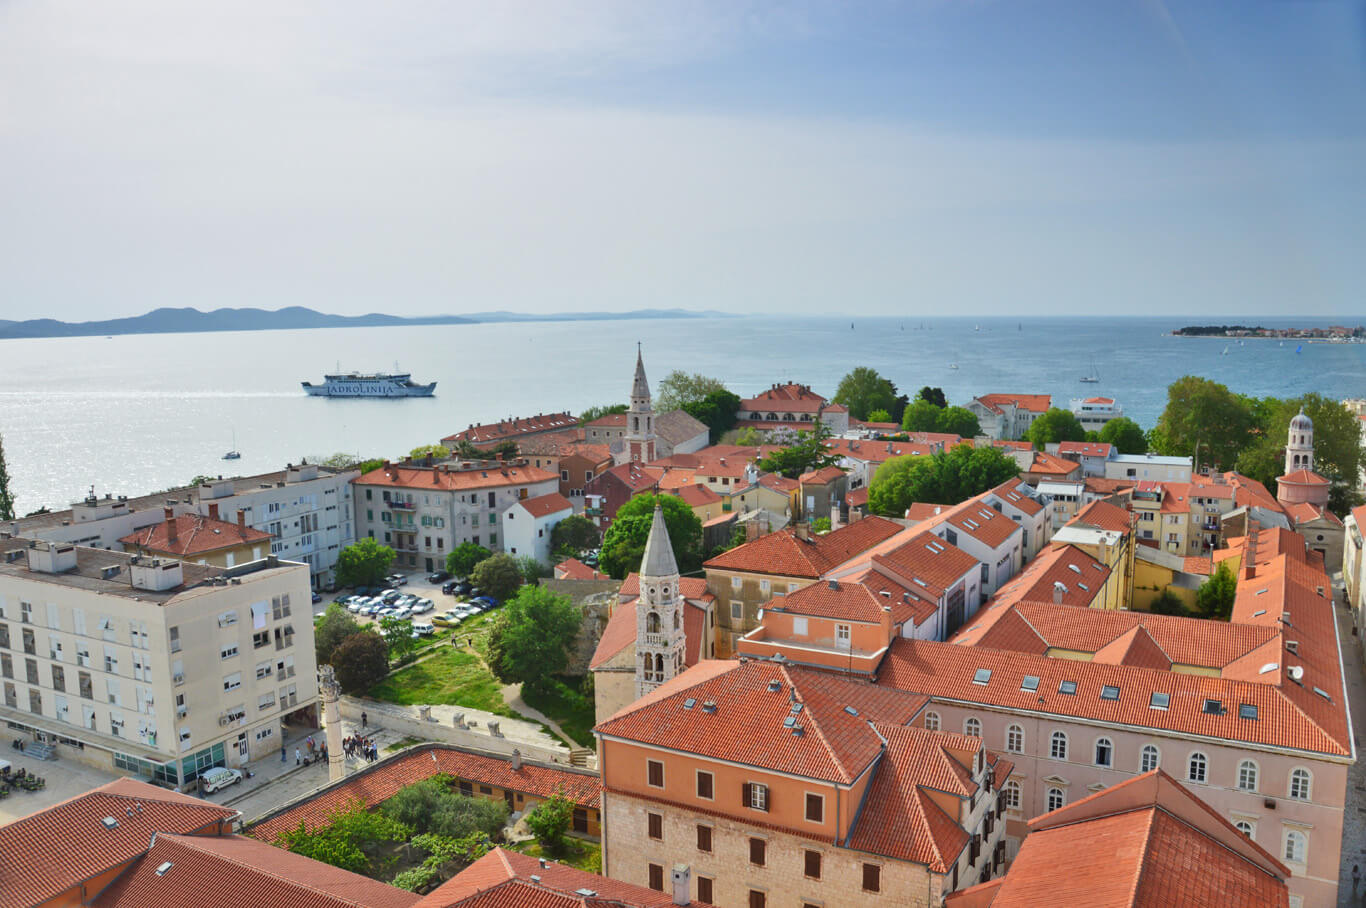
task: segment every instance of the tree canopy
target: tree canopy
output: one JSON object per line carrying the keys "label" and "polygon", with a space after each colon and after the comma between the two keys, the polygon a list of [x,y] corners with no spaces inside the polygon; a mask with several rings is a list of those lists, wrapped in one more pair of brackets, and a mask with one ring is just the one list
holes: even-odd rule
{"label": "tree canopy", "polygon": [[1101,442],[1112,444],[1120,454],[1142,454],[1147,452],[1147,437],[1138,424],[1127,417],[1120,417],[1107,421],[1102,427],[1096,439]]}
{"label": "tree canopy", "polygon": [[1069,441],[1077,442],[1084,441],[1086,433],[1078,418],[1069,410],[1053,407],[1035,419],[1027,431],[1025,438],[1032,443],[1037,450],[1043,450],[1047,444]]}
{"label": "tree canopy", "polygon": [[1159,454],[1196,457],[1196,461],[1226,469],[1233,469],[1239,454],[1251,441],[1256,422],[1251,402],[1247,398],[1234,394],[1225,385],[1189,374],[1172,383],[1168,389],[1168,403],[1148,439]]}
{"label": "tree canopy", "polygon": [[907,407],[907,400],[899,395],[894,384],[870,367],[859,366],[844,376],[837,389],[833,401],[848,407],[852,419],[867,420],[874,410],[882,410],[890,414],[898,413]]}
{"label": "tree canopy", "polygon": [[336,583],[343,587],[372,586],[379,585],[392,566],[395,556],[394,551],[389,547],[381,544],[372,538],[365,537],[350,545],[343,548],[338,554],[335,570]]}
{"label": "tree canopy", "polygon": [[522,683],[536,690],[544,690],[553,683],[553,677],[563,672],[568,663],[568,649],[582,624],[582,614],[569,597],[540,586],[525,586],[503,606],[494,620],[488,637],[487,660],[491,671],[504,683]]}
{"label": "tree canopy", "polygon": [[685,402],[680,409],[697,419],[708,427],[710,443],[715,444],[723,434],[735,425],[737,414],[742,401],[736,394],[724,389],[710,391],[702,400]]}
{"label": "tree canopy", "polygon": [[1360,501],[1355,485],[1365,462],[1361,445],[1361,421],[1339,402],[1314,392],[1298,398],[1288,399],[1265,398],[1252,401],[1252,409],[1257,418],[1259,431],[1239,455],[1235,466],[1238,471],[1274,489],[1276,478],[1284,472],[1284,455],[1290,420],[1302,409],[1314,424],[1314,470],[1332,482],[1329,505],[1331,510],[1343,514]]}
{"label": "tree canopy", "polygon": [[521,587],[525,579],[521,567],[514,556],[506,553],[497,553],[479,562],[473,570],[471,577],[474,584],[484,593],[501,601],[509,598]]}
{"label": "tree canopy", "polygon": [[15,518],[14,500],[11,488],[11,482],[4,451],[3,436],[0,436],[0,520],[11,520]]}
{"label": "tree canopy", "polygon": [[600,557],[600,569],[615,579],[622,579],[630,572],[639,569],[652,521],[653,510],[657,501],[661,505],[670,540],[680,572],[686,574],[701,567],[702,527],[700,517],[680,498],[673,495],[656,495],[652,493],[640,493],[621,506],[604,536]]}
{"label": "tree canopy", "polygon": [[551,549],[556,558],[575,557],[584,552],[597,546],[601,537],[599,530],[587,517],[575,514],[565,518],[554,526],[551,533]]}
{"label": "tree canopy", "polygon": [[926,401],[941,409],[947,407],[947,400],[944,391],[937,387],[923,386],[918,393],[917,399]]}
{"label": "tree canopy", "polygon": [[527,826],[545,851],[553,855],[561,854],[565,848],[565,836],[572,820],[574,804],[558,792],[549,798],[540,802],[526,817]]}
{"label": "tree canopy", "polygon": [[661,413],[683,408],[685,404],[699,402],[713,392],[726,390],[724,383],[719,380],[696,373],[688,373],[681,370],[674,370],[658,383],[654,399],[654,407],[657,412]]}
{"label": "tree canopy", "polygon": [[1220,563],[1213,573],[1196,591],[1196,607],[1203,617],[1221,620],[1229,620],[1236,596],[1237,582],[1227,560]]}
{"label": "tree canopy", "polygon": [[920,502],[944,504],[956,504],[1002,483],[1017,475],[1019,469],[1016,461],[1000,449],[992,447],[975,448],[965,442],[947,452],[940,451],[928,456],[911,456],[892,458],[879,467],[869,488],[869,508],[874,513],[891,517],[902,517],[912,503]]}
{"label": "tree canopy", "polygon": [[804,473],[838,463],[839,457],[831,453],[824,443],[830,434],[826,425],[817,422],[814,431],[801,431],[796,434],[796,441],[787,446],[773,450],[757,461],[756,465],[762,472],[777,472],[790,479],[796,479]]}
{"label": "tree canopy", "polygon": [[971,439],[981,434],[980,424],[976,415],[970,410],[964,407],[956,406],[946,407],[940,414],[938,432],[955,434],[965,439]]}
{"label": "tree canopy", "polygon": [[391,662],[400,664],[406,661],[417,649],[420,642],[412,636],[412,625],[407,619],[389,616],[381,618],[379,622],[383,637],[388,649],[388,656]]}
{"label": "tree canopy", "polygon": [[601,405],[590,407],[581,413],[579,417],[580,424],[586,424],[608,415],[624,413],[629,409],[628,404],[624,404]]}
{"label": "tree canopy", "polygon": [[449,449],[443,445],[439,444],[429,444],[416,447],[409,452],[409,459],[415,461],[420,460],[429,455],[436,460],[443,460],[449,458],[451,453]]}
{"label": "tree canopy", "polygon": [[963,407],[941,407],[921,396],[906,407],[901,420],[903,429],[909,432],[931,432],[955,434],[965,439],[971,439],[981,434],[979,421],[975,414]]}
{"label": "tree canopy", "polygon": [[352,615],[339,604],[334,602],[328,606],[316,625],[314,631],[316,664],[320,666],[331,662],[334,651],[344,640],[361,631],[361,627]]}
{"label": "tree canopy", "polygon": [[348,694],[362,693],[386,677],[389,667],[388,645],[378,633],[370,629],[365,629],[344,639],[334,650],[331,657],[336,679],[344,692]]}
{"label": "tree canopy", "polygon": [[478,564],[492,555],[489,550],[475,543],[466,541],[457,546],[447,555],[446,564],[446,570],[453,575],[464,578],[469,577]]}
{"label": "tree canopy", "polygon": [[871,423],[890,423],[894,421],[891,413],[886,410],[878,409],[868,413],[867,421]]}

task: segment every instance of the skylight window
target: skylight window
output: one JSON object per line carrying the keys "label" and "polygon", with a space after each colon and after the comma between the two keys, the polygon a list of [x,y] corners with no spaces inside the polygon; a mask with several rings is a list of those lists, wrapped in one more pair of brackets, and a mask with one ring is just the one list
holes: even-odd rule
{"label": "skylight window", "polygon": [[1224,715],[1224,710],[1223,705],[1221,701],[1213,698],[1206,698],[1203,703],[1203,713],[1211,715]]}
{"label": "skylight window", "polygon": [[1059,689],[1059,693],[1067,695],[1076,695],[1077,685],[1075,681],[1065,680],[1060,683]]}
{"label": "skylight window", "polygon": [[1102,689],[1100,697],[1105,700],[1119,700],[1120,689],[1117,686],[1105,685]]}
{"label": "skylight window", "polygon": [[686,699],[683,705],[683,709],[691,709],[695,707],[696,703],[696,698],[690,698]]}
{"label": "skylight window", "polygon": [[913,577],[913,582],[922,587],[928,588],[928,585],[924,581],[917,577]]}
{"label": "skylight window", "polygon": [[1170,696],[1167,692],[1153,692],[1150,699],[1150,708],[1157,710],[1166,710],[1169,708]]}
{"label": "skylight window", "polygon": [[1255,593],[1256,597],[1267,593],[1269,588],[1262,588]]}
{"label": "skylight window", "polygon": [[1259,675],[1274,671],[1279,668],[1279,663],[1268,663],[1262,666],[1259,670]]}
{"label": "skylight window", "polygon": [[975,671],[973,681],[974,684],[985,685],[989,683],[992,673],[991,669],[980,668]]}
{"label": "skylight window", "polygon": [[849,715],[857,717],[859,714],[856,708],[849,706],[845,706],[844,711]]}
{"label": "skylight window", "polygon": [[1312,688],[1315,693],[1328,700],[1331,702],[1332,698],[1330,694],[1317,686],[1316,686]]}
{"label": "skylight window", "polygon": [[1076,564],[1069,564],[1068,569],[1078,574],[1082,573],[1080,569]]}
{"label": "skylight window", "polygon": [[156,870],[155,872],[157,876],[164,876],[173,866],[172,862],[163,862]]}
{"label": "skylight window", "polygon": [[1037,691],[1041,680],[1038,676],[1026,675],[1023,679],[1021,685],[1021,690],[1026,691]]}
{"label": "skylight window", "polygon": [[1077,586],[1081,589],[1089,592],[1089,588],[1086,584],[1082,582],[1077,582]]}
{"label": "skylight window", "polygon": [[1239,709],[1239,718],[1243,719],[1258,720],[1258,707],[1254,704],[1240,704]]}
{"label": "skylight window", "polygon": [[796,719],[794,716],[788,715],[790,716],[784,718],[783,722],[783,726],[787,728],[791,728],[795,725]]}
{"label": "skylight window", "polygon": [[1252,617],[1258,617],[1262,616],[1266,614],[1266,610],[1262,609],[1257,611],[1253,613]]}

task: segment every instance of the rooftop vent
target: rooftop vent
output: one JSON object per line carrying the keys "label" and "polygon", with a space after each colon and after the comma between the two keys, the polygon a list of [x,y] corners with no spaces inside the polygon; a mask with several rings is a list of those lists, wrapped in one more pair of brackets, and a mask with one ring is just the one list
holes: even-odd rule
{"label": "rooftop vent", "polygon": [[1070,570],[1078,574],[1082,573],[1080,569],[1076,564],[1069,564],[1068,567]]}
{"label": "rooftop vent", "polygon": [[575,893],[580,896],[587,898],[595,898],[598,894],[596,890],[593,890],[585,887],[575,890]]}
{"label": "rooftop vent", "polygon": [[859,714],[856,708],[849,706],[845,706],[844,711],[849,715],[857,717]]}
{"label": "rooftop vent", "polygon": [[834,590],[839,590],[840,588],[839,584],[837,580],[829,580],[829,589]]}
{"label": "rooftop vent", "polygon": [[881,590],[880,595],[884,598],[891,598],[891,593],[887,590]]}
{"label": "rooftop vent", "polygon": [[1279,667],[1279,663],[1272,662],[1274,663],[1267,663],[1260,668],[1258,674],[1265,674],[1277,670]]}
{"label": "rooftop vent", "polygon": [[110,829],[116,828],[118,824],[117,820],[112,816],[106,816],[101,819],[101,822],[105,828]]}
{"label": "rooftop vent", "polygon": [[1298,654],[1298,650],[1299,642],[1296,640],[1287,640],[1285,644],[1287,650],[1292,654]]}
{"label": "rooftop vent", "polygon": [[1302,666],[1288,666],[1287,671],[1288,677],[1293,681],[1299,683],[1302,679],[1304,674],[1304,670]]}
{"label": "rooftop vent", "polygon": [[715,701],[709,701],[711,700],[703,702],[703,711],[709,714],[714,714],[717,710],[717,705]]}
{"label": "rooftop vent", "polygon": [[776,679],[772,679],[768,682],[767,689],[771,692],[776,692],[780,690],[782,686],[780,681]]}
{"label": "rooftop vent", "polygon": [[120,565],[112,565],[104,567],[101,571],[101,577],[105,580],[109,580],[120,574],[122,569]]}
{"label": "rooftop vent", "polygon": [[804,729],[800,724],[793,726],[792,731],[792,735],[798,737],[804,736]]}
{"label": "rooftop vent", "polygon": [[1312,688],[1315,693],[1331,702],[1332,698],[1330,694],[1319,687],[1316,686]]}

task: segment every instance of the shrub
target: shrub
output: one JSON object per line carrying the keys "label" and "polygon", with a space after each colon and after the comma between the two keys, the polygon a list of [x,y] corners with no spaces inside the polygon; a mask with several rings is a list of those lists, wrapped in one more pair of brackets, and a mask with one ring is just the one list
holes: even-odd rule
{"label": "shrub", "polygon": [[556,855],[562,854],[565,848],[565,836],[572,821],[573,803],[558,793],[541,802],[527,815],[526,822],[545,852]]}

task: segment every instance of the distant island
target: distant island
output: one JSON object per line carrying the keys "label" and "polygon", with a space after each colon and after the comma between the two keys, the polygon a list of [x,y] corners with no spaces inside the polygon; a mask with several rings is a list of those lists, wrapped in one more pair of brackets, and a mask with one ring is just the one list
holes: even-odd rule
{"label": "distant island", "polygon": [[648,309],[625,312],[579,312],[544,314],[520,313],[501,311],[456,315],[405,317],[376,313],[354,316],[333,315],[302,307],[287,307],[274,311],[255,308],[222,308],[206,312],[191,308],[159,308],[139,316],[89,322],[67,322],[48,318],[18,321],[0,320],[0,339],[145,334],[304,329],[346,327],[382,327],[510,322],[729,317],[724,312],[673,309]]}
{"label": "distant island", "polygon": [[1319,339],[1342,339],[1366,337],[1366,327],[1331,326],[1326,328],[1268,328],[1261,326],[1227,325],[1185,326],[1172,332],[1176,336],[1240,338]]}

